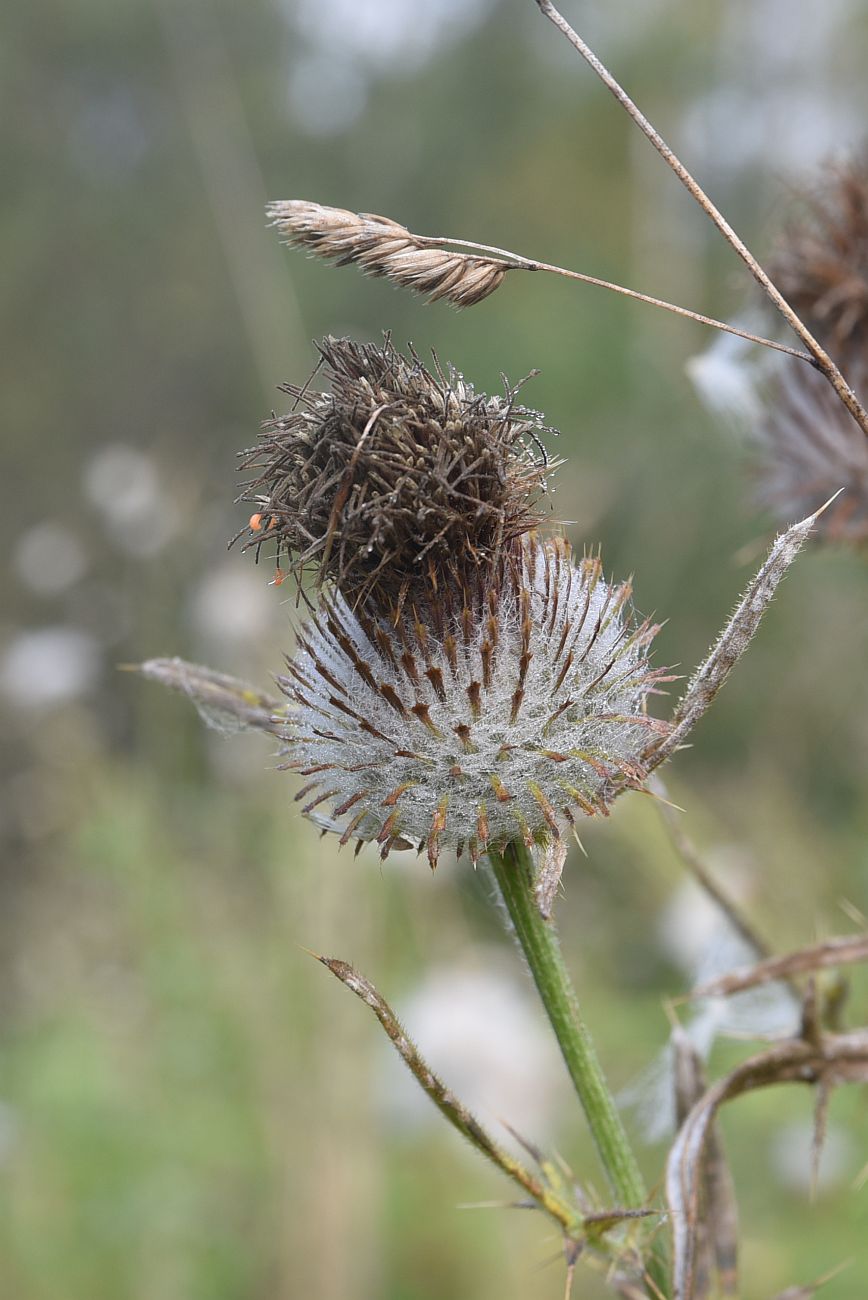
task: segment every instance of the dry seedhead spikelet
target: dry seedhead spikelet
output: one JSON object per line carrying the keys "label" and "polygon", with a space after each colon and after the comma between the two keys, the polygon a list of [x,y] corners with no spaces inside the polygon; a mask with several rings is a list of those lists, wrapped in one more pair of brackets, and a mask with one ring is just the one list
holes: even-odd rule
{"label": "dry seedhead spikelet", "polygon": [[280,684],[291,701],[286,766],[309,778],[297,796],[305,814],[346,843],[376,841],[384,858],[394,847],[426,850],[432,868],[446,846],[473,859],[520,836],[530,846],[556,840],[579,818],[605,812],[616,788],[643,783],[642,755],[653,738],[667,735],[670,725],[647,716],[646,699],[667,676],[648,662],[648,647],[658,628],[632,617],[629,584],[608,586],[596,556],[575,563],[564,540],[542,541],[532,533],[484,579],[474,571],[386,617],[375,601],[354,609],[336,592],[299,631],[297,652]]}
{"label": "dry seedhead spikelet", "polygon": [[295,400],[291,413],[266,421],[258,445],[242,454],[241,468],[256,475],[246,486],[243,499],[256,504],[244,544],[258,548],[273,540],[279,564],[284,554],[298,576],[312,565],[353,603],[376,590],[385,598],[404,599],[414,585],[449,582],[457,569],[490,568],[525,533],[543,520],[538,500],[552,468],[538,436],[545,431],[541,415],[516,404],[517,388],[507,388],[504,397],[477,394],[457,373],[430,372],[415,355],[404,357],[386,337],[383,347],[327,337],[319,349],[330,383],[330,394],[287,385],[284,390]]}
{"label": "dry seedhead spikelet", "polygon": [[334,208],[302,200],[271,202],[266,209],[271,224],[276,227],[288,245],[306,249],[316,256],[342,265],[354,263],[370,276],[383,277],[432,301],[443,299],[458,307],[472,306],[490,295],[502,282],[510,264],[496,258],[468,254],[437,247],[438,241],[414,235],[403,226],[386,217]]}
{"label": "dry seedhead spikelet", "polygon": [[[868,441],[820,373],[796,360],[786,359],[776,363],[766,400],[766,412],[759,435],[765,458],[761,473],[761,499],[783,518],[794,518],[814,510],[843,486],[846,490],[817,525],[826,538],[857,543],[868,541]],[[779,287],[836,361],[854,390],[864,398],[868,395],[868,153],[857,163],[827,168],[815,193],[810,196],[808,219],[786,233],[772,270]]]}

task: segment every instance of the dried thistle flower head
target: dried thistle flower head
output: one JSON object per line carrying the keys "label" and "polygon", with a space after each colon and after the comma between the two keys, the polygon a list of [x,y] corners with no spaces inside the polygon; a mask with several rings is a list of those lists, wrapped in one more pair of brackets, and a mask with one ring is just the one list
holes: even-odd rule
{"label": "dried thistle flower head", "polygon": [[[814,510],[842,487],[846,490],[819,521],[819,530],[829,539],[860,543],[868,539],[868,441],[823,377],[803,362],[777,358],[764,394],[764,411],[758,431],[763,457],[759,473],[761,500],[783,518],[797,517]],[[868,390],[868,154],[861,161],[827,168],[810,199],[809,218],[786,234],[774,269],[780,288],[829,350],[855,390],[864,396]]]}
{"label": "dried thistle flower head", "polygon": [[354,610],[337,594],[299,632],[299,648],[280,684],[291,700],[287,766],[311,778],[297,796],[306,815],[347,841],[377,841],[384,858],[393,847],[424,847],[433,868],[443,847],[478,856],[519,836],[529,845],[556,840],[577,817],[605,813],[617,786],[642,784],[645,773],[642,752],[670,727],[645,713],[646,698],[666,676],[649,665],[648,646],[658,628],[632,618],[629,584],[613,587],[604,582],[598,557],[575,563],[565,542],[530,535],[488,583],[472,580],[446,587],[395,618],[384,618],[375,604]]}
{"label": "dried thistle flower head", "polygon": [[439,241],[415,235],[391,218],[330,207],[303,200],[271,202],[266,209],[271,224],[277,228],[288,245],[307,249],[314,255],[341,265],[354,263],[370,276],[383,277],[432,301],[445,299],[458,308],[474,305],[490,295],[502,282],[510,264],[496,258],[462,253],[437,246]]}
{"label": "dried thistle flower head", "polygon": [[807,219],[787,231],[771,269],[782,291],[810,327],[835,354],[845,345],[868,346],[868,151],[860,159],[826,168],[813,192],[807,198],[809,210]]}
{"label": "dried thistle flower head", "polygon": [[[765,408],[757,432],[762,459],[757,471],[760,500],[782,520],[803,516],[815,510],[843,487],[844,491],[817,522],[818,531],[830,541],[842,541],[856,545],[868,542],[868,440],[822,376],[806,365],[788,358],[777,364],[765,394]],[[853,359],[847,370],[848,378],[857,391],[868,392],[868,356]]]}
{"label": "dried thistle flower head", "polygon": [[288,385],[284,390],[295,399],[291,413],[266,421],[258,445],[242,454],[242,469],[257,471],[242,498],[256,504],[246,545],[259,547],[270,539],[299,575],[309,566],[317,566],[320,578],[335,581],[348,599],[355,600],[375,589],[394,597],[418,582],[443,582],[458,569],[490,566],[521,535],[537,525],[543,517],[537,501],[551,467],[538,436],[544,429],[541,415],[516,404],[517,389],[507,388],[504,397],[480,395],[457,373],[430,372],[415,355],[404,357],[386,337],[383,347],[327,337],[319,348],[330,382],[330,394]]}

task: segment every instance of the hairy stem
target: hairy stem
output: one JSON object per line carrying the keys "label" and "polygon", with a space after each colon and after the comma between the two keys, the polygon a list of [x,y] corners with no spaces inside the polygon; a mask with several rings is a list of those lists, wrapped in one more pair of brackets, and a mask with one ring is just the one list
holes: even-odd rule
{"label": "hairy stem", "polygon": [[721,213],[692,175],[605,66],[549,0],[534,0],[541,12],[564,36],[589,65],[644,134],[748,268],[780,313],[803,343],[824,375],[866,436],[868,436],[868,414],[838,368]]}
{"label": "hairy stem", "polygon": [[554,925],[539,912],[534,895],[534,867],[530,853],[521,842],[512,842],[502,854],[492,850],[488,854],[497,883],[586,1116],[613,1193],[625,1207],[636,1208],[645,1205],[647,1195],[643,1180],[601,1068],[589,1033],[581,1018],[578,1001],[565,965]]}

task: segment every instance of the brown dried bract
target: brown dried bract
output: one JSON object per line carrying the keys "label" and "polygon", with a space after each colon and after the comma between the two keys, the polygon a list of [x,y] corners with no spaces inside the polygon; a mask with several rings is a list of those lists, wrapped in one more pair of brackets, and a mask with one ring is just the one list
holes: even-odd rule
{"label": "brown dried bract", "polygon": [[415,235],[390,218],[325,206],[305,200],[288,200],[270,203],[266,209],[268,217],[290,246],[305,248],[318,257],[343,265],[354,263],[370,276],[383,277],[432,301],[443,299],[458,307],[472,306],[489,296],[501,283],[510,265],[503,260],[458,252],[437,246],[438,241]]}
{"label": "brown dried bract", "polygon": [[241,469],[255,472],[240,499],[256,504],[244,544],[259,551],[265,542],[274,541],[278,563],[285,554],[296,575],[315,568],[320,581],[332,580],[352,603],[376,590],[391,600],[405,600],[416,582],[436,587],[463,573],[487,568],[544,518],[538,502],[553,466],[538,437],[545,430],[541,415],[516,404],[517,388],[506,387],[504,397],[478,394],[457,372],[427,369],[413,352],[407,358],[395,349],[387,335],[382,346],[329,337],[320,345],[321,361],[330,380],[330,394],[288,384],[282,389],[295,400],[289,414],[266,420],[258,444],[242,454]]}

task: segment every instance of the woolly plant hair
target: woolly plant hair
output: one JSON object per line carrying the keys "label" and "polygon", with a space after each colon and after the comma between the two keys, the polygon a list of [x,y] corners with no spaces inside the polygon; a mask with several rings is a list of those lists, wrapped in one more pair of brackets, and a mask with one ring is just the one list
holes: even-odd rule
{"label": "woolly plant hair", "polygon": [[385,617],[374,603],[354,611],[340,594],[328,599],[299,632],[297,652],[280,684],[291,700],[287,765],[311,779],[296,796],[306,815],[347,841],[378,841],[383,858],[394,848],[425,847],[432,868],[444,846],[473,858],[520,836],[530,846],[556,838],[579,817],[605,813],[618,787],[641,784],[645,774],[643,751],[670,728],[644,712],[647,697],[661,681],[672,680],[649,665],[648,646],[658,628],[632,617],[629,585],[608,586],[596,556],[574,562],[567,544],[530,535],[486,582],[470,575],[458,587],[446,587],[396,617]]}

